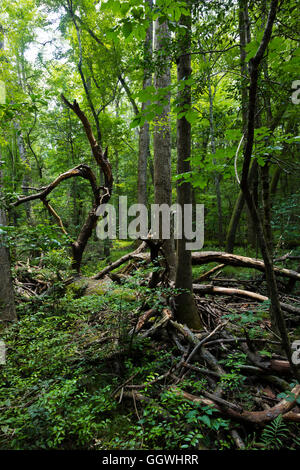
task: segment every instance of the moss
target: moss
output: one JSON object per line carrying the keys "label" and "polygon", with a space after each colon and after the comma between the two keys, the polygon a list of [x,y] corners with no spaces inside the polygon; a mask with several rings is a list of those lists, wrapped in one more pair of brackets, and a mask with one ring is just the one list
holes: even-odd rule
{"label": "moss", "polygon": [[136,299],[136,295],[132,290],[124,288],[118,288],[114,290],[113,295],[116,299],[117,298],[127,301],[135,301]]}
{"label": "moss", "polygon": [[88,286],[88,282],[87,279],[83,278],[80,278],[68,286],[67,287],[67,292],[70,296],[71,293],[72,298],[79,298],[83,296]]}
{"label": "moss", "polygon": [[101,280],[96,280],[88,279],[88,285],[84,295],[103,295],[107,293],[112,288],[113,284],[113,283],[109,278]]}

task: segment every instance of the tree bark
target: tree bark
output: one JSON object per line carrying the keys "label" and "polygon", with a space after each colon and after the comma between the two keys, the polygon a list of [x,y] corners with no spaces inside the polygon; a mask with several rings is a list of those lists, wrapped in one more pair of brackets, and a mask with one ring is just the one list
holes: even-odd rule
{"label": "tree bark", "polygon": [[[15,305],[13,284],[12,280],[10,264],[10,256],[9,249],[5,245],[5,238],[0,233],[0,320],[4,325],[17,319]],[[0,206],[0,228],[7,225],[7,221],[5,212]],[[0,150],[0,197],[2,194],[3,180],[2,167],[2,163],[1,147]],[[4,48],[3,29],[0,23],[0,50],[1,52]]]}
{"label": "tree bark", "polygon": [[[176,302],[175,314],[178,321],[196,329],[202,327],[193,297],[192,286],[192,275],[191,252],[186,249],[186,239],[184,235],[184,220],[182,220],[183,233],[181,238],[177,243],[177,256],[175,284],[176,289],[185,289],[176,296],[175,303]],[[179,56],[177,60],[177,76],[178,82],[189,79],[191,73],[191,57],[189,53],[191,42],[190,34],[191,24],[191,16],[182,16],[179,24],[183,27],[178,35]],[[191,141],[191,126],[184,116],[177,120],[177,173],[182,174],[190,171]],[[190,183],[182,181],[182,179],[178,181],[177,192],[178,203],[183,209],[185,204],[192,204]],[[178,101],[180,109],[188,109],[191,105],[191,92],[189,84],[184,86],[178,97]]]}
{"label": "tree bark", "polygon": [[[149,122],[146,121],[140,128],[139,133],[139,145],[138,168],[138,203],[146,206],[148,198],[147,191],[147,164],[150,153],[150,129]],[[146,37],[144,43],[144,67],[143,90],[152,85],[152,74],[149,65],[152,59],[153,45],[153,24],[152,20],[146,32]],[[143,102],[141,111],[144,112],[149,104],[149,102]],[[151,9],[153,5],[152,0],[146,0],[146,1]]]}
{"label": "tree bark", "polygon": [[[171,139],[170,116],[170,95],[169,91],[163,99],[168,103],[164,105],[162,113],[156,117],[154,124],[153,136],[154,156],[154,196],[155,204],[166,204],[170,207],[172,203],[171,163]],[[156,71],[154,81],[156,90],[160,90],[171,85],[170,58],[163,52],[166,41],[170,40],[170,35],[167,23],[160,24],[158,20],[155,21],[155,50],[157,55],[163,63]],[[173,230],[171,230],[170,239],[165,239],[162,246],[163,251],[170,270],[169,275],[170,279],[174,281],[175,275],[175,263],[174,240]],[[159,237],[162,238],[162,219],[160,216],[159,225]]]}
{"label": "tree bark", "polygon": [[[219,246],[221,247],[224,241],[223,232],[223,221],[222,208],[221,191],[220,186],[221,176],[218,172],[214,172],[214,179],[216,194],[217,203],[218,223],[218,236]],[[212,91],[211,80],[211,75],[209,70],[208,79],[209,103],[209,118],[210,128],[211,150],[214,155],[216,153],[215,132],[215,126],[213,108],[213,103],[215,92],[213,95]],[[217,159],[213,158],[213,164],[216,165],[216,160]]]}
{"label": "tree bark", "polygon": [[[4,236],[0,234],[0,320],[4,325],[17,319],[15,306],[13,285],[11,273],[10,262],[10,258],[9,249],[5,245],[5,240]],[[0,227],[7,225],[6,215],[3,209],[0,209]],[[2,192],[2,185],[1,152],[0,153],[0,196]]]}

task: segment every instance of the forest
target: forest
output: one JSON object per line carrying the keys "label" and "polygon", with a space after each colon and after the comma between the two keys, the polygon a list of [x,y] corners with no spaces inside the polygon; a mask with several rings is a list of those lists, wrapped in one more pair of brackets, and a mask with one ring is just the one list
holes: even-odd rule
{"label": "forest", "polygon": [[0,450],[32,450],[149,451],[194,453],[201,451],[296,451],[300,449],[300,198],[299,118],[300,98],[299,2],[289,0],[0,0]]}

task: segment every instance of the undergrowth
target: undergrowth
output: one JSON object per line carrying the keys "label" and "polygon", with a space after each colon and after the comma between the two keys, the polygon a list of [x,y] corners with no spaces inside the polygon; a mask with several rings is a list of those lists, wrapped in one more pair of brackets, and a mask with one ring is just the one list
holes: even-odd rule
{"label": "undergrowth", "polygon": [[[121,285],[114,284],[102,295],[84,295],[84,290],[65,289],[59,281],[49,295],[24,300],[18,304],[19,321],[0,333],[7,346],[7,363],[0,366],[0,449],[161,449],[235,449],[232,433],[239,425],[232,420],[224,419],[218,411],[211,406],[189,401],[181,395],[181,389],[196,395],[209,388],[207,379],[193,371],[182,380],[175,389],[168,386],[166,381],[156,380],[180,360],[180,355],[167,336],[159,340],[127,335],[135,327],[143,308],[162,310],[165,306],[164,300],[173,293],[166,288],[151,290],[140,282],[147,273],[148,268],[137,272]],[[248,449],[275,449],[299,447],[299,425],[283,422],[280,417],[261,429],[239,428]],[[225,398],[240,402],[245,409],[253,409],[254,403],[251,397],[252,383],[240,372],[247,362],[246,354],[238,350],[219,361],[228,371],[220,380]],[[264,305],[256,315],[249,310],[238,317],[232,312],[228,318],[241,331],[248,327],[251,337],[257,337],[269,305]],[[138,402],[122,387],[123,383],[140,385],[146,401]],[[262,355],[270,353],[262,350]]]}

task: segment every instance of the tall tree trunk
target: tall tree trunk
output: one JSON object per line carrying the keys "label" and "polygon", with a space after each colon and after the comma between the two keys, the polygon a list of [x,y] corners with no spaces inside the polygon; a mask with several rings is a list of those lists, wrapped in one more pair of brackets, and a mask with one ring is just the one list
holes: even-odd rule
{"label": "tall tree trunk", "polygon": [[[162,112],[156,119],[153,134],[154,156],[154,196],[155,204],[166,204],[170,207],[172,203],[171,165],[171,140],[170,117],[170,93],[163,99],[168,102],[164,107]],[[160,24],[158,20],[155,23],[155,50],[157,54],[161,59],[163,63],[155,73],[154,83],[157,90],[167,87],[171,84],[170,60],[168,56],[161,55],[165,46],[165,42],[169,40],[170,36],[167,23]],[[174,280],[175,276],[175,258],[173,230],[171,230],[171,235],[170,239],[165,239],[162,247],[170,270],[169,275],[170,279]],[[162,217],[160,217],[159,224],[159,237],[162,238]]]}
{"label": "tall tree trunk", "polygon": [[[241,102],[242,124],[242,131],[245,136],[247,129],[247,92],[248,76],[246,58],[246,45],[251,41],[250,32],[250,25],[248,11],[248,0],[239,0],[239,28],[240,50],[240,62],[241,84]],[[226,243],[226,251],[229,253],[233,253],[236,233],[245,202],[245,199],[242,191],[240,191],[234,207],[227,232]],[[257,166],[252,165],[249,176],[249,181],[257,170]]]}
{"label": "tall tree trunk", "polygon": [[[24,166],[22,184],[22,188],[24,195],[28,195],[28,188],[31,184],[31,180],[29,172],[30,170],[30,163],[27,155],[22,132],[19,122],[14,122],[14,126],[16,133],[16,140],[20,158]],[[25,205],[26,216],[28,221],[32,220],[31,219],[31,203],[27,202]]]}
{"label": "tall tree trunk", "polygon": [[[253,162],[253,170],[250,178],[250,174],[249,173],[248,183],[251,190],[256,207],[258,207],[258,203],[259,181],[258,177],[259,173],[259,170],[257,162]],[[247,205],[246,206],[247,230],[247,237],[248,243],[253,249],[257,250],[257,237],[256,228]]]}
{"label": "tall tree trunk", "polygon": [[[236,233],[245,202],[245,199],[242,191],[239,191],[239,193],[235,203],[230,221],[227,232],[226,243],[226,252],[230,253],[234,253],[234,248]],[[253,160],[249,173],[249,181],[252,181],[254,174],[257,170],[257,162]]]}
{"label": "tall tree trunk", "polygon": [[[15,321],[17,319],[15,307],[14,294],[11,272],[10,265],[10,260],[9,249],[5,245],[5,238],[0,234],[0,321],[5,325],[9,322]],[[6,215],[3,209],[0,208],[0,227],[7,225]],[[0,197],[2,194],[3,181],[2,174],[2,169],[1,167],[2,163],[1,148],[0,151]],[[0,51],[4,49],[4,43],[2,33],[2,27],[0,23]]]}
{"label": "tall tree trunk", "polygon": [[[9,249],[5,245],[5,241],[4,237],[0,234],[0,322],[4,324],[4,325],[17,319],[15,307],[14,294],[11,272],[10,265],[10,258]],[[4,211],[0,208],[0,227],[6,224],[6,215]],[[0,165],[0,196],[2,191],[2,177],[1,162]],[[1,154],[0,157],[1,160]]]}
{"label": "tall tree trunk", "polygon": [[[139,134],[139,145],[138,168],[138,203],[147,206],[147,163],[150,152],[150,130],[149,123],[146,121],[143,126],[140,127]],[[153,24],[151,21],[147,30],[144,45],[144,68],[143,89],[144,89],[152,85],[152,74],[149,65],[152,58],[153,44]],[[142,103],[142,112],[146,110],[146,109],[150,102]],[[146,0],[146,1],[151,9],[153,4],[152,0]]]}
{"label": "tall tree trunk", "polygon": [[[214,172],[214,179],[216,194],[217,203],[218,223],[218,236],[219,246],[222,246],[224,241],[223,234],[223,221],[222,210],[221,195],[220,184],[221,176],[218,172]],[[212,91],[211,80],[211,76],[209,71],[208,79],[209,101],[209,118],[210,128],[211,148],[212,154],[216,154],[215,131],[215,127],[213,109],[213,103],[214,97]],[[213,164],[216,165],[216,160],[217,159],[213,158]]]}
{"label": "tall tree trunk", "polygon": [[[176,289],[184,289],[184,291],[176,296],[176,317],[181,323],[185,323],[192,328],[201,328],[202,326],[196,307],[193,296],[192,287],[192,275],[191,252],[186,249],[186,242],[183,217],[182,224],[182,236],[177,243],[177,259],[175,285]],[[191,76],[191,57],[189,53],[191,40],[190,38],[191,20],[191,16],[181,16],[180,23],[182,29],[178,36],[179,56],[177,60],[177,81],[186,80]],[[177,120],[177,172],[180,174],[190,171],[191,139],[191,126],[184,116]],[[185,204],[192,204],[190,183],[179,180],[177,190],[178,203],[183,210]],[[186,85],[179,93],[178,100],[180,109],[186,109],[190,107],[191,103],[191,93],[190,86]]]}

